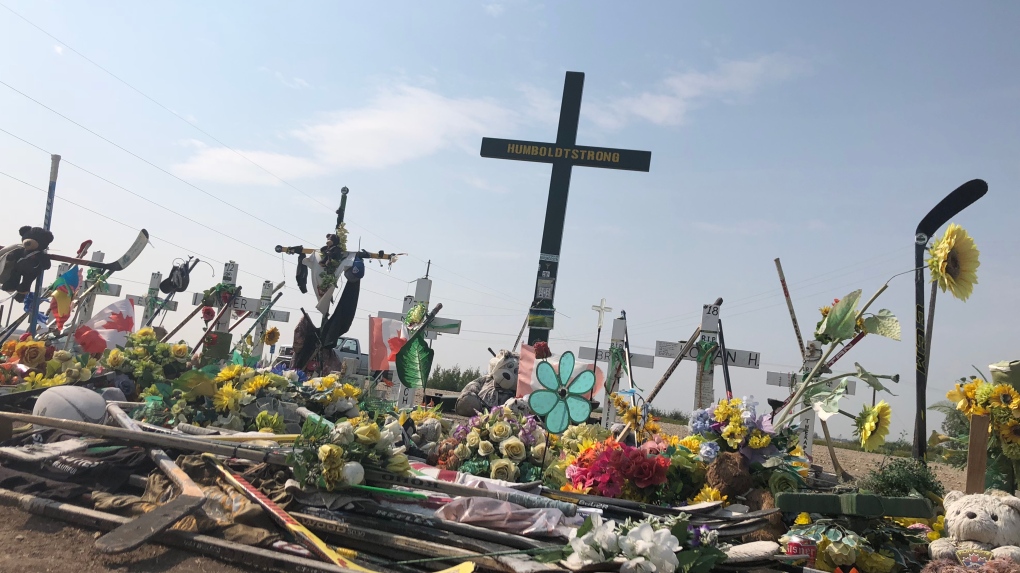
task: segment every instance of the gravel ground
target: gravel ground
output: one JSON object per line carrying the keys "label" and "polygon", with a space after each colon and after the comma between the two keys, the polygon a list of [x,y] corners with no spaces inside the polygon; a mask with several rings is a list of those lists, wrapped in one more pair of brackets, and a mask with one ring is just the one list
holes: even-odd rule
{"label": "gravel ground", "polygon": [[80,573],[120,572],[125,573],[245,573],[243,570],[218,561],[178,550],[155,545],[146,545],[136,550],[118,555],[104,555],[94,549],[96,532],[75,527],[60,521],[33,515],[13,508],[4,507],[0,527],[0,573],[33,573],[74,571]]}
{"label": "gravel ground", "polygon": [[[893,458],[879,454],[868,453],[851,450],[835,448],[837,458],[843,469],[856,478],[862,478],[875,469],[879,468]],[[956,490],[963,490],[965,486],[965,471],[940,463],[930,463],[933,470],[947,491]],[[813,449],[814,463],[821,466],[828,472],[834,472],[833,465],[827,448],[816,444]]]}

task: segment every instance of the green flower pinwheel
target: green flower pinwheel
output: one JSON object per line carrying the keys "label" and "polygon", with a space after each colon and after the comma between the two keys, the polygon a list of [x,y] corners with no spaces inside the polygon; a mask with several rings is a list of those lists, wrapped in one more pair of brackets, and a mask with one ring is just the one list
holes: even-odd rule
{"label": "green flower pinwheel", "polygon": [[591,412],[591,403],[583,396],[592,390],[596,381],[594,372],[586,369],[571,380],[575,363],[574,355],[568,351],[561,356],[559,363],[559,375],[548,362],[540,362],[537,368],[537,377],[544,389],[533,391],[529,398],[529,404],[532,410],[543,419],[548,431],[553,434],[561,434],[572,423],[577,424],[586,422]]}

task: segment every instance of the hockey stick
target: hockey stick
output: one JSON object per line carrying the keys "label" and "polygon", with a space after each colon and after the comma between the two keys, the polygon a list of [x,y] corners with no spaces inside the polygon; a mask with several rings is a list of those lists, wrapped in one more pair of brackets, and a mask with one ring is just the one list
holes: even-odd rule
{"label": "hockey stick", "polygon": [[673,373],[685,356],[693,347],[700,335],[701,327],[698,326],[683,346],[671,365],[666,370],[649,395],[646,401],[650,404]]}
{"label": "hockey stick", "polygon": [[147,230],[142,229],[133,244],[121,258],[109,263],[102,263],[80,258],[49,254],[49,259],[60,262],[96,268],[107,271],[118,271],[123,270],[129,266],[140,254],[148,243],[149,237]]}
{"label": "hockey stick", "polygon": [[[170,459],[162,449],[151,448],[148,452],[150,457],[180,491],[178,496],[167,503],[156,508],[105,534],[96,541],[96,548],[103,553],[120,553],[134,549],[167,530],[181,519],[198,510],[206,500],[206,495],[200,487]],[[108,405],[107,410],[117,423],[126,429],[141,431],[137,423],[129,417],[117,405]]]}
{"label": "hockey stick", "polygon": [[792,300],[781,264],[780,259],[774,259],[786,302],[795,332],[800,352],[802,356],[802,362],[806,357],[806,348],[803,339],[802,333],[797,320],[793,305]]}
{"label": "hockey stick", "polygon": [[[107,264],[84,260],[50,255],[51,259],[63,262],[69,262],[102,268],[108,273],[90,289],[106,280],[114,272],[125,269],[137,258],[148,242],[148,232],[143,228],[135,241],[124,255],[115,262]],[[22,322],[31,314],[26,312],[0,334],[0,343],[6,341]],[[51,286],[40,298],[51,296],[54,290]],[[91,292],[86,290],[83,294]]]}
{"label": "hockey stick", "polygon": [[728,361],[721,319],[718,320],[719,335],[719,347],[722,354],[722,366],[724,378],[724,383],[727,399],[731,401],[733,396],[728,367]]}
{"label": "hockey stick", "polygon": [[916,410],[914,438],[912,452],[914,458],[925,460],[927,446],[926,423],[927,356],[925,318],[924,287],[924,254],[929,240],[939,229],[953,217],[985,195],[988,189],[987,183],[979,179],[974,179],[963,184],[944,198],[923,218],[916,228],[914,240],[915,244],[914,262],[915,274],[915,322],[916,334],[915,338]]}

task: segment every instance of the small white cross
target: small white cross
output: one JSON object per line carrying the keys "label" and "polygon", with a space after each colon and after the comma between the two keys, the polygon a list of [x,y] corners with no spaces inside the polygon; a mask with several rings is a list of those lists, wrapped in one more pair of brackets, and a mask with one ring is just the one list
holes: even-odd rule
{"label": "small white cross", "polygon": [[604,314],[612,311],[612,308],[605,306],[607,300],[602,297],[600,305],[593,305],[591,309],[599,313],[598,327],[600,330],[603,326]]}

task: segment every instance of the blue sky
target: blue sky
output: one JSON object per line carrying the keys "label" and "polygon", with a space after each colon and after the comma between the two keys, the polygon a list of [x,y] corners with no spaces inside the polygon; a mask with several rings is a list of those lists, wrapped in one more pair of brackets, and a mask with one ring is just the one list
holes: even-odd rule
{"label": "blue sky", "polygon": [[[820,306],[859,287],[867,297],[891,275],[912,268],[912,231],[921,217],[945,195],[972,177],[988,180],[990,194],[955,219],[974,235],[983,253],[978,285],[968,303],[939,298],[929,401],[939,400],[955,379],[997,360],[1016,358],[1020,258],[1013,247],[1020,159],[1018,6],[1012,3],[905,2],[864,8],[833,4],[512,2],[356,3],[179,2],[159,4],[1,1],[53,37],[0,7],[0,127],[120,186],[113,186],[65,162],[57,195],[154,234],[152,250],[114,281],[141,295],[152,271],[167,272],[173,259],[193,251],[213,258],[217,277],[228,258],[240,263],[241,283],[252,297],[265,279],[293,281],[293,265],[271,252],[275,244],[319,245],[332,224],[341,186],[351,188],[347,214],[353,243],[411,255],[366,277],[353,334],[366,340],[368,313],[396,309],[432,259],[433,302],[444,302],[444,316],[463,319],[464,332],[436,343],[439,364],[483,365],[492,348],[512,346],[532,294],[550,167],[478,157],[481,136],[553,141],[565,70],[587,73],[578,143],[653,151],[649,174],[580,168],[573,172],[556,303],[560,313],[551,345],[558,352],[594,343],[597,301],[628,311],[633,351],[651,353],[656,340],[682,340],[698,325],[701,305],[721,296],[729,346],[762,352],[763,369],[733,371],[735,392],[763,399],[783,392],[764,385],[765,370],[794,370],[800,360],[772,260],[781,256],[802,325],[810,331]],[[913,422],[913,343],[867,339],[843,360],[904,377],[892,401],[895,436]],[[54,214],[55,252],[71,254],[86,237],[114,257],[136,232],[59,200]],[[0,132],[0,172],[45,188],[49,164],[47,154]],[[9,243],[20,225],[41,223],[44,193],[0,176],[7,207],[0,216]],[[685,363],[656,402],[663,407],[691,408],[694,368]],[[876,304],[909,321],[914,297],[911,278],[900,277]],[[22,92],[161,168],[157,169],[11,90]],[[289,287],[280,305],[312,308],[312,298]],[[660,360],[655,369],[637,372],[639,386],[650,387],[668,364]],[[216,233],[128,193],[125,189],[221,231]],[[193,275],[193,290],[215,282],[207,266]],[[82,58],[75,50],[111,71],[158,105]],[[857,412],[864,395],[843,405]],[[235,149],[287,183],[241,158]]]}

